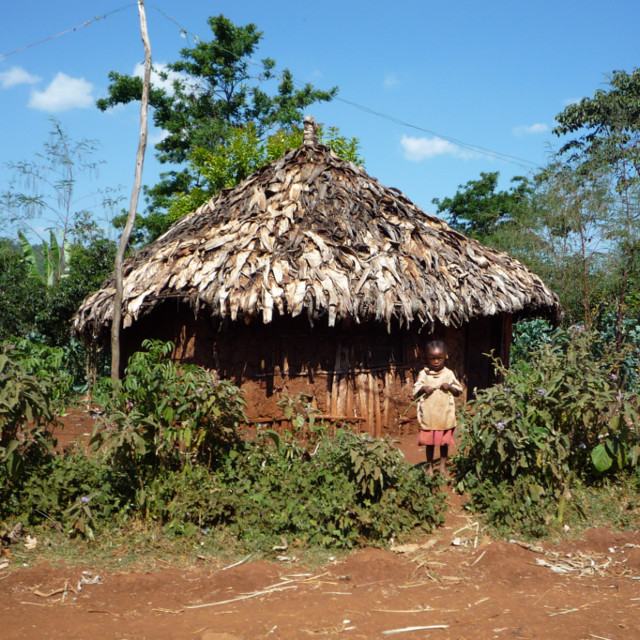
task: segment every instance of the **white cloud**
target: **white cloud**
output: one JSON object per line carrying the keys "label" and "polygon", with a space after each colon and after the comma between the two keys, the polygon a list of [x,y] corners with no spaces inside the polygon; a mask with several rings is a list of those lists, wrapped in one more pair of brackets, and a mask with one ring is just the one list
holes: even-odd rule
{"label": "white cloud", "polygon": [[548,131],[548,126],[543,123],[536,123],[532,125],[524,125],[518,126],[513,129],[513,133],[517,136],[532,134],[536,134],[543,133]]}
{"label": "white cloud", "polygon": [[[186,76],[184,75],[168,69],[166,64],[160,63],[154,63],[152,68],[151,77],[151,83],[154,87],[165,90],[170,96],[173,92],[173,83],[175,79],[185,80]],[[144,75],[144,63],[138,63],[135,67],[133,73],[134,77],[138,77],[142,78]],[[168,75],[166,78],[161,77],[160,73]]]}
{"label": "white cloud", "polygon": [[399,85],[400,83],[399,79],[395,73],[387,73],[384,78],[383,85],[388,88]]}
{"label": "white cloud", "polygon": [[154,146],[162,141],[167,138],[170,133],[165,130],[160,129],[154,130],[149,132],[148,137],[148,144]]}
{"label": "white cloud", "polygon": [[463,159],[469,159],[478,157],[478,154],[465,150],[451,142],[438,137],[428,138],[424,137],[420,138],[416,138],[403,135],[401,140],[401,144],[404,150],[405,159],[415,162],[441,155],[449,155]]}
{"label": "white cloud", "polygon": [[562,101],[562,106],[565,107],[573,104],[577,104],[580,102],[581,98],[567,98]]}
{"label": "white cloud", "polygon": [[21,84],[34,84],[40,81],[40,77],[33,75],[29,73],[21,67],[17,66],[13,66],[8,71],[0,72],[0,85],[4,88],[9,88]]}
{"label": "white cloud", "polygon": [[89,108],[95,103],[92,95],[93,85],[82,78],[73,78],[60,71],[44,91],[33,91],[28,106],[32,108],[47,112],[59,112],[77,108]]}

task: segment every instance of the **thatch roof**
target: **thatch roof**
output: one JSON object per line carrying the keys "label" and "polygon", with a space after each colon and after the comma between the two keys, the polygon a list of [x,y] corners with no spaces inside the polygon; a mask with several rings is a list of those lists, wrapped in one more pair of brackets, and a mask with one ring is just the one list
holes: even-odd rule
{"label": "thatch roof", "polygon": [[[394,317],[402,326],[417,322],[430,328],[437,321],[458,327],[471,318],[505,312],[556,313],[559,300],[534,273],[509,255],[487,248],[450,228],[444,221],[417,208],[401,191],[383,186],[361,168],[338,157],[307,131],[304,145],[269,164],[233,188],[223,191],[172,226],[166,233],[124,262],[123,322],[125,327],[169,298],[186,302],[196,311],[206,309],[214,318],[249,321],[257,317],[268,324],[276,313],[294,317],[305,313],[312,321],[325,316],[330,327],[345,318],[357,322],[375,320],[390,326]],[[103,335],[111,323],[115,283],[113,275],[99,291],[86,298],[73,320],[73,332],[95,337]]]}

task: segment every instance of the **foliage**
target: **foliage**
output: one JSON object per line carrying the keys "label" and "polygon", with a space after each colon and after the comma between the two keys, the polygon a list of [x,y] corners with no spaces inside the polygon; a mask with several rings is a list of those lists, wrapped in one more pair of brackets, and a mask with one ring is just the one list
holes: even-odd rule
{"label": "foliage", "polygon": [[451,226],[465,234],[485,241],[501,231],[504,226],[511,226],[518,218],[519,214],[527,204],[532,194],[532,186],[527,178],[518,176],[512,179],[513,186],[507,191],[496,191],[499,172],[481,172],[480,179],[468,181],[464,186],[460,185],[455,195],[441,200],[436,198],[432,201],[437,207],[437,214],[446,213]]}
{"label": "foliage", "polygon": [[29,276],[38,280],[47,286],[51,287],[62,279],[68,274],[68,270],[67,266],[69,258],[69,243],[65,240],[61,251],[56,235],[52,230],[50,233],[50,242],[42,241],[42,251],[44,258],[41,272],[35,251],[24,234],[19,231],[18,234],[22,248],[25,262],[27,264]]}
{"label": "foliage", "polygon": [[22,253],[14,243],[8,240],[0,240],[0,340],[5,340],[12,336],[23,336],[35,330],[36,324],[36,318],[42,307],[42,301],[46,294],[44,285],[27,278],[27,268],[24,262]]}
{"label": "foliage", "polygon": [[442,519],[444,500],[435,481],[407,463],[389,441],[373,440],[342,428],[330,437],[328,425],[316,422],[316,412],[305,397],[283,398],[281,405],[292,427],[282,433],[259,426],[254,439],[234,439],[236,422],[243,418],[239,391],[228,383],[220,382],[201,369],[177,366],[168,360],[172,345],[148,341],[143,352],[132,356],[121,388],[115,390],[99,415],[93,441],[96,451],[90,456],[79,449],[70,455],[50,457],[0,504],[0,516],[18,517],[29,524],[52,526],[73,536],[98,538],[115,525],[137,522],[162,525],[167,535],[202,539],[216,532],[247,548],[270,550],[276,545],[311,546],[347,548],[369,543],[382,545],[416,531],[431,531]]}
{"label": "foliage", "polygon": [[[96,173],[99,163],[93,159],[97,144],[91,140],[73,141],[59,122],[53,120],[53,128],[42,153],[38,153],[33,160],[9,164],[12,174],[7,190],[0,195],[0,220],[17,227],[20,242],[0,241],[0,340],[39,336],[50,347],[62,347],[66,353],[65,367],[73,374],[75,387],[84,384],[86,352],[84,346],[73,340],[70,334],[70,320],[83,298],[99,287],[112,269],[115,247],[93,218],[95,211],[78,208],[78,182],[83,175]],[[23,233],[37,219],[39,224],[49,225],[49,242],[31,244],[29,233]],[[102,193],[97,207],[108,213],[119,201],[117,194],[108,190]]]}
{"label": "foliage", "polygon": [[[262,88],[276,79],[275,60],[268,58],[261,60],[259,72],[250,68],[251,60],[257,49],[262,36],[256,25],[236,26],[224,15],[207,19],[214,38],[210,41],[201,40],[193,47],[180,50],[180,59],[166,66],[167,71],[158,71],[159,76],[172,88],[151,87],[150,101],[155,125],[168,134],[156,147],[160,163],[182,164],[195,149],[215,150],[225,147],[233,130],[252,122],[260,139],[270,130],[282,127],[288,129],[301,122],[304,108],[316,102],[331,100],[338,90],[320,91],[307,84],[301,89],[295,89],[291,72],[286,69],[278,75],[279,82],[272,96]],[[167,199],[177,192],[187,193],[200,186],[198,172],[188,167],[181,170],[164,173],[160,182],[147,192],[150,198],[149,213],[158,214],[167,208]],[[109,75],[111,81],[108,97],[97,101],[97,106],[102,110],[141,99],[142,79],[112,71]]]}
{"label": "foliage", "polygon": [[91,442],[94,449],[115,466],[133,474],[140,482],[149,470],[156,472],[160,469],[183,469],[196,463],[211,466],[218,462],[218,457],[235,441],[237,425],[246,421],[241,391],[230,382],[218,379],[213,373],[192,365],[180,365],[169,358],[175,345],[146,339],[142,345],[144,350],[133,354],[125,370],[124,380],[113,385],[105,380],[108,389]]}
{"label": "foliage", "polygon": [[[511,496],[515,493],[540,506],[553,504],[557,508],[556,521],[561,522],[571,486],[578,477],[594,482],[600,475],[637,467],[640,456],[640,432],[635,396],[625,390],[626,383],[621,372],[625,354],[609,343],[603,342],[598,335],[575,327],[569,334],[558,329],[551,342],[543,342],[528,361],[522,360],[509,372],[496,361],[496,366],[504,383],[482,391],[469,403],[457,471],[460,487],[470,490],[477,504],[489,505],[493,499],[492,488],[515,483]],[[523,505],[514,503],[508,510],[512,514]]]}
{"label": "foliage", "polygon": [[610,75],[607,88],[597,90],[594,94],[566,107],[556,118],[557,124],[554,133],[559,136],[570,136],[558,153],[564,164],[572,169],[581,184],[606,183],[608,204],[604,215],[598,215],[606,232],[605,241],[610,246],[609,254],[614,259],[613,288],[618,310],[617,342],[621,342],[623,310],[628,294],[640,280],[640,225],[639,205],[640,194],[640,69],[635,69],[630,73],[618,70]]}
{"label": "foliage", "polygon": [[11,493],[1,512],[5,517],[10,515],[32,525],[46,524],[63,531],[72,537],[79,536],[93,538],[100,531],[124,519],[129,511],[127,507],[133,493],[127,476],[80,451],[50,457],[38,470],[27,478],[19,490]]}
{"label": "foliage", "polygon": [[70,352],[65,348],[48,346],[38,334],[31,334],[25,338],[16,338],[2,343],[2,348],[6,353],[10,353],[14,363],[18,364],[21,370],[34,377],[46,390],[48,402],[57,414],[62,413],[69,403],[73,394],[75,380],[70,368]]}
{"label": "foliage", "polygon": [[[557,125],[553,132],[558,136],[578,134],[563,145],[559,153],[567,155],[569,160],[578,162],[582,171],[588,173],[597,170],[605,157],[612,161],[612,168],[619,168],[618,160],[624,160],[629,163],[628,169],[637,173],[640,169],[640,149],[637,143],[640,132],[640,69],[635,69],[630,73],[620,70],[613,71],[608,80],[609,87],[596,90],[593,97],[586,97],[576,103],[570,104],[556,117]],[[625,179],[620,173],[619,179]]]}
{"label": "foliage", "polygon": [[549,321],[541,318],[532,318],[534,319],[521,320],[513,325],[513,332],[510,356],[511,365],[516,366],[521,362],[530,362],[534,359],[536,354],[544,344],[550,345],[565,338],[568,334],[560,331],[556,331]]}
{"label": "foliage", "polygon": [[9,346],[4,346],[0,354],[0,503],[6,499],[7,494],[22,478],[27,470],[41,463],[50,453],[54,442],[50,432],[54,423],[54,414],[51,401],[51,384],[47,378],[40,379],[25,369],[21,355]]}
{"label": "foliage", "polygon": [[[100,162],[92,159],[98,147],[96,141],[84,139],[77,142],[71,139],[59,121],[53,119],[49,140],[45,143],[43,152],[37,154],[33,160],[25,160],[9,163],[8,168],[12,173],[7,190],[0,194],[0,221],[10,225],[18,225],[20,231],[29,228],[35,233],[32,223],[38,219],[38,226],[46,225],[49,230],[56,229],[60,236],[60,243],[55,239],[55,244],[65,247],[74,226],[92,214],[88,209],[77,209],[78,196],[77,192],[78,182],[83,175],[96,175]],[[119,196],[109,192],[98,199],[98,207],[107,212],[119,203]],[[58,251],[56,273],[64,273],[65,251]],[[82,194],[84,199],[89,194]]]}
{"label": "foliage", "polygon": [[[223,527],[246,546],[268,549],[281,544],[283,538],[290,544],[348,548],[367,543],[387,544],[390,539],[418,529],[429,531],[440,521],[444,497],[435,491],[435,485],[421,470],[412,468],[388,442],[368,441],[348,431],[339,430],[334,438],[323,435],[313,456],[287,438],[273,438],[273,433],[260,431],[256,440],[232,451],[221,467],[213,475],[200,468],[190,476],[156,478],[150,493],[155,497],[148,508],[156,518],[166,522],[167,531],[184,535],[192,535]],[[372,449],[378,465],[376,470],[362,474]],[[382,491],[379,474],[383,474],[386,483]]]}

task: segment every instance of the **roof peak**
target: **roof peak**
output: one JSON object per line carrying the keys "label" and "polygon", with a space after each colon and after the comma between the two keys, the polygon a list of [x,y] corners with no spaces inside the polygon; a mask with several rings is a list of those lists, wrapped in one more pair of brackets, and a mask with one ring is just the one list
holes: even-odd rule
{"label": "roof peak", "polygon": [[312,115],[309,114],[304,117],[304,131],[303,142],[304,146],[313,146],[318,143],[317,132],[319,125],[315,120]]}

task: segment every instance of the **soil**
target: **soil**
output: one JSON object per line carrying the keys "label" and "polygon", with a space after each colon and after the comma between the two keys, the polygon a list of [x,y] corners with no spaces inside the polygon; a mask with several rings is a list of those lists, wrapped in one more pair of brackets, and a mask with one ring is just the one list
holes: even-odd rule
{"label": "soil", "polygon": [[[185,569],[158,565],[156,570],[141,572],[102,572],[99,567],[62,568],[46,565],[20,566],[10,563],[0,570],[0,637],[5,640],[60,639],[124,640],[163,639],[223,640],[325,638],[374,638],[486,640],[496,639],[635,640],[640,637],[640,532],[615,533],[604,529],[590,529],[579,539],[537,547],[513,541],[494,541],[484,534],[476,521],[462,510],[463,498],[450,491],[447,521],[433,536],[389,551],[369,548],[311,569],[296,562],[248,561],[225,567],[215,559],[202,559],[199,565]],[[93,424],[85,414],[70,414],[60,441],[65,444],[78,437],[87,438]],[[411,463],[421,463],[424,452],[415,445],[415,436],[403,436],[397,444]]]}

